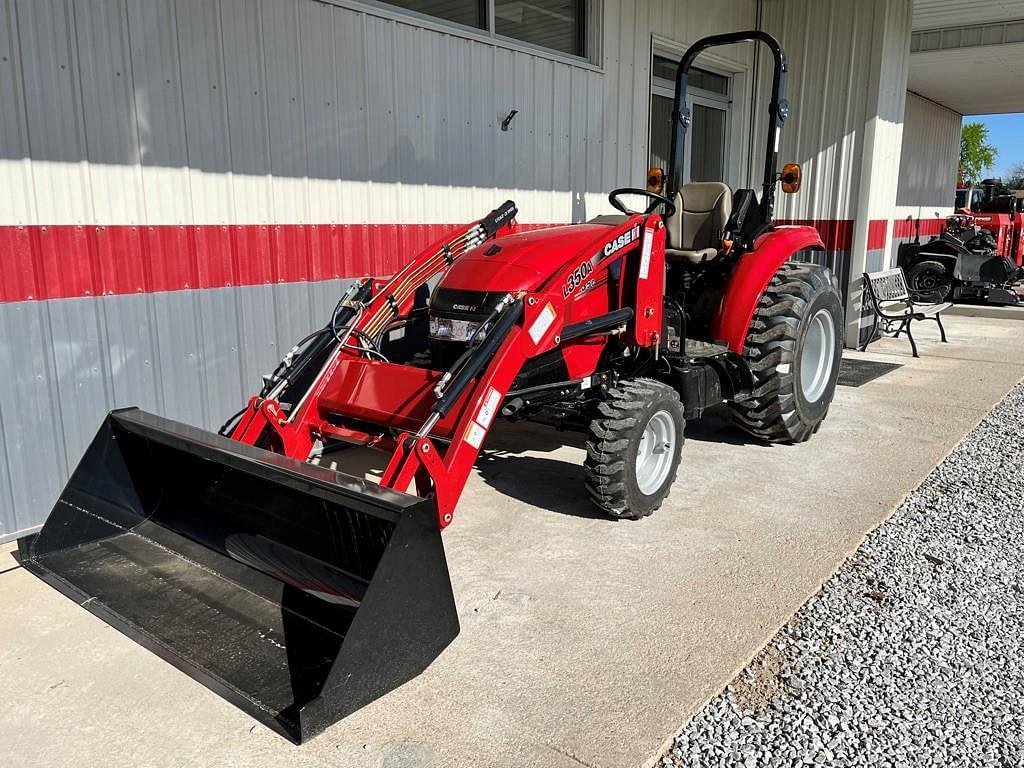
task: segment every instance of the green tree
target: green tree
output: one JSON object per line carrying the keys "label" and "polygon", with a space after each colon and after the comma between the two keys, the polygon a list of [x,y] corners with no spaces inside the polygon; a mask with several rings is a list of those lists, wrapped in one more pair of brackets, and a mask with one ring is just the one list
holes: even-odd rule
{"label": "green tree", "polygon": [[1006,186],[1011,189],[1020,190],[1024,189],[1024,162],[1018,164],[1010,170],[1005,181]]}
{"label": "green tree", "polygon": [[998,156],[998,150],[988,142],[988,128],[981,122],[970,122],[963,125],[961,138],[960,159],[961,174],[965,183],[972,186],[978,184],[983,178],[984,172],[993,166]]}

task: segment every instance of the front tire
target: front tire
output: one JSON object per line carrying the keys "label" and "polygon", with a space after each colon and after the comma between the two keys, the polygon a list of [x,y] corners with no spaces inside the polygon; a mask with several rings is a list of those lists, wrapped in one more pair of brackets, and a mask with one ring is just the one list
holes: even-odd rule
{"label": "front tire", "polygon": [[624,380],[607,392],[606,399],[598,405],[599,415],[591,422],[584,466],[586,489],[596,506],[603,512],[614,518],[641,519],[659,508],[676,478],[684,437],[684,413],[677,391],[663,383],[648,379]]}
{"label": "front tire", "polygon": [[758,304],[746,338],[744,356],[753,374],[754,388],[751,398],[732,404],[734,420],[744,430],[766,441],[792,443],[806,441],[817,431],[826,416],[834,394],[842,352],[843,308],[836,278],[829,269],[812,264],[786,263],[776,273]]}

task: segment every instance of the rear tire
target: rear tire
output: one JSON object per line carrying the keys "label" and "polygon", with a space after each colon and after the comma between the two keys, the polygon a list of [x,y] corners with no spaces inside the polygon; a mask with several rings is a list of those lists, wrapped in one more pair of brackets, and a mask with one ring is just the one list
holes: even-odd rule
{"label": "rear tire", "polygon": [[796,443],[806,441],[818,430],[826,415],[834,394],[842,352],[843,309],[837,281],[831,270],[812,264],[788,263],[782,265],[770,282],[757,307],[746,338],[744,356],[754,376],[753,397],[732,405],[734,420],[745,431],[770,442]]}
{"label": "rear tire", "polygon": [[586,490],[597,507],[614,518],[641,519],[659,508],[676,478],[684,437],[685,418],[678,394],[671,386],[649,379],[624,380],[607,392],[606,399],[598,405],[599,415],[591,422],[584,466]]}
{"label": "rear tire", "polygon": [[907,275],[907,281],[910,293],[915,300],[930,303],[940,303],[946,300],[952,290],[952,278],[946,265],[936,261],[922,261],[911,267]]}

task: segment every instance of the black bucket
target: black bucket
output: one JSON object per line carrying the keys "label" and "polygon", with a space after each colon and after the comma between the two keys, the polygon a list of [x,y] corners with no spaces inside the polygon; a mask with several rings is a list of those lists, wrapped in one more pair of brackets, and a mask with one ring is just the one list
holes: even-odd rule
{"label": "black bucket", "polygon": [[39,534],[18,541],[22,565],[107,622],[291,740],[300,742],[421,673],[458,634],[459,625],[433,501],[385,489],[359,478],[300,462],[134,409],[109,413]]}

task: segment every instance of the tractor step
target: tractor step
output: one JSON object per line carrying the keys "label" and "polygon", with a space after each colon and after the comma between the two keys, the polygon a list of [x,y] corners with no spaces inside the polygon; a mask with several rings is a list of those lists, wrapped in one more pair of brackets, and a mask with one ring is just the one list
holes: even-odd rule
{"label": "tractor step", "polygon": [[685,342],[684,355],[687,359],[696,359],[712,357],[727,353],[729,350],[728,346],[724,343],[704,341],[695,339],[687,338]]}

